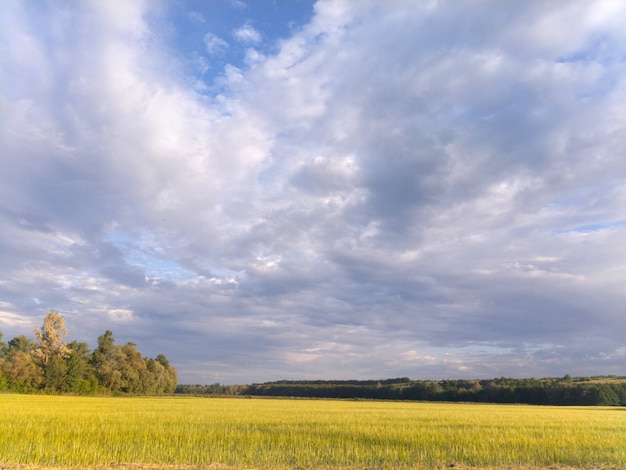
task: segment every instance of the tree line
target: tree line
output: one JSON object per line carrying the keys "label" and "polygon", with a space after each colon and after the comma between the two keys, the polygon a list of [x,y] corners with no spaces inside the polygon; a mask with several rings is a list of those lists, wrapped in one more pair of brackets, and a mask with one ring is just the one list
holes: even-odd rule
{"label": "tree line", "polygon": [[35,340],[22,335],[18,336],[5,343],[0,331],[0,390],[21,393],[69,393],[82,395],[105,394],[157,395],[173,393],[177,384],[177,372],[164,355],[159,354],[155,359],[144,357],[132,341],[122,345],[116,345],[112,332],[108,330],[98,338],[96,348],[90,352],[87,343],[75,341],[67,343],[62,339],[67,335],[64,317],[54,310],[45,317],[41,328],[34,328]]}
{"label": "tree line", "polygon": [[223,386],[216,384],[211,386],[189,385],[179,385],[175,393],[223,395],[273,396],[290,397],[401,400],[498,403],[513,403],[543,405],[612,406],[626,406],[626,377],[566,377],[560,378],[526,379],[500,378],[481,380],[414,380],[403,378],[382,380],[304,381],[281,381],[258,384],[234,386]]}

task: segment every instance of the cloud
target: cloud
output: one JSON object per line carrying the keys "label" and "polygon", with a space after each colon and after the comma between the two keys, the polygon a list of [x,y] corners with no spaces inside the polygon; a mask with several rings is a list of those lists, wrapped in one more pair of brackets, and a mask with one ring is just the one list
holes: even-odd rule
{"label": "cloud", "polygon": [[233,37],[240,42],[246,44],[257,44],[261,42],[262,38],[262,34],[251,25],[251,24],[247,23],[233,30]]}
{"label": "cloud", "polygon": [[403,359],[407,361],[416,362],[423,364],[433,364],[437,362],[437,358],[433,356],[420,354],[414,350],[409,350],[402,354]]}
{"label": "cloud", "polygon": [[224,52],[224,50],[228,48],[228,43],[222,39],[218,36],[212,33],[207,33],[204,37],[204,42],[206,50],[211,55],[215,54],[219,54]]}
{"label": "cloud", "polygon": [[13,326],[24,327],[30,330],[32,326],[31,322],[27,319],[26,319],[19,315],[15,314],[11,312],[4,311],[0,311],[0,323],[6,326]]}
{"label": "cloud", "polygon": [[247,7],[246,3],[244,1],[240,0],[229,0],[229,4],[234,8],[241,10],[246,9]]}
{"label": "cloud", "polygon": [[[181,381],[235,383],[287,378],[472,377],[623,373],[625,214],[623,106],[625,95],[623,8],[614,2],[571,2],[566,5],[488,3],[480,7],[434,3],[407,6],[400,3],[318,1],[310,21],[262,54],[249,53],[245,66],[225,65],[219,81],[197,91],[196,78],[185,76],[157,21],[144,14],[147,4],[129,2],[122,11],[100,5],[48,6],[42,12],[26,4],[11,4],[1,34],[8,47],[0,60],[5,86],[0,93],[5,124],[1,129],[0,240],[0,319],[6,336],[25,334],[52,308],[64,314],[71,337],[93,342],[105,329],[112,329],[118,342],[133,340],[147,356],[164,352],[181,372]],[[247,47],[266,40],[249,22],[232,30],[234,38]],[[228,46],[219,36],[203,33],[205,51],[217,55]]]}

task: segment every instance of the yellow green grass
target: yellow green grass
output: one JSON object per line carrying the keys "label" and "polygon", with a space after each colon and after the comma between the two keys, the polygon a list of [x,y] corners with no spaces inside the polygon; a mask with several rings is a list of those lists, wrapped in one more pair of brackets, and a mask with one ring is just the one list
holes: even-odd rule
{"label": "yellow green grass", "polygon": [[626,409],[595,407],[581,408],[462,404],[312,400],[165,398],[121,398],[0,395],[0,464],[81,467],[125,464],[182,465],[202,466],[216,464],[240,468],[349,467],[408,468],[550,466],[626,468]]}

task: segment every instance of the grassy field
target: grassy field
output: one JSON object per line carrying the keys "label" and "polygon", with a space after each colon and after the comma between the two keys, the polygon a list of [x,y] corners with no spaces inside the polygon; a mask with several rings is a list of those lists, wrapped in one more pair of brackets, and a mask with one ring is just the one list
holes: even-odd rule
{"label": "grassy field", "polygon": [[358,468],[529,467],[567,466],[582,468],[601,467],[626,468],[626,408],[581,408],[429,403],[310,400],[168,398],[119,398],[0,395],[0,466],[92,467],[125,464],[197,466],[216,464],[240,468],[350,467]]}

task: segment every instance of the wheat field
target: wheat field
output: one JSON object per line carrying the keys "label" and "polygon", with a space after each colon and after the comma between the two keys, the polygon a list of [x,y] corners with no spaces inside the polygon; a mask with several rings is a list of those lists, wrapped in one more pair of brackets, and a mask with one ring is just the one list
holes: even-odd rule
{"label": "wheat field", "polygon": [[131,465],[207,467],[217,465],[239,468],[444,468],[461,467],[496,468],[566,466],[580,468],[626,468],[626,409],[597,407],[538,407],[532,406],[360,401],[166,397],[154,398],[133,398],[14,395],[0,395],[0,466],[73,467],[93,467]]}

